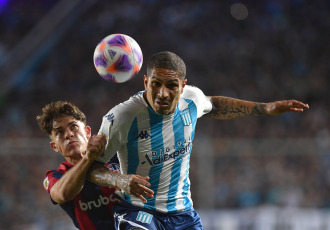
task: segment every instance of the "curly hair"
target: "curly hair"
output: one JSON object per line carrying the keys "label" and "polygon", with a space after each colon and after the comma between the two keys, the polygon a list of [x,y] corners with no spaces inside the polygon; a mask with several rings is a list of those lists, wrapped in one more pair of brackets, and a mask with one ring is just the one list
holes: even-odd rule
{"label": "curly hair", "polygon": [[36,119],[38,123],[41,130],[45,133],[49,135],[51,135],[51,133],[53,129],[53,121],[58,118],[64,116],[68,116],[72,117],[77,120],[83,122],[86,126],[86,117],[84,113],[79,110],[76,106],[66,101],[55,101],[57,102],[53,102],[46,105],[42,108],[42,114],[37,116]]}
{"label": "curly hair", "polygon": [[175,71],[179,73],[181,79],[185,79],[186,73],[186,66],[184,62],[179,56],[172,52],[168,51],[162,51],[152,56],[147,65],[147,74],[149,77],[151,73],[154,68],[162,68],[169,69]]}

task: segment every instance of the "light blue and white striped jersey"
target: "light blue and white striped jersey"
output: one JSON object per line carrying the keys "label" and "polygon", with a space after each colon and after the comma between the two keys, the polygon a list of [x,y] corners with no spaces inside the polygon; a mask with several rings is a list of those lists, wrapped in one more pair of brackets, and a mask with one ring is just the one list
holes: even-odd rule
{"label": "light blue and white striped jersey", "polygon": [[147,103],[143,97],[143,91],[133,96],[128,100],[116,106],[105,115],[99,133],[107,136],[107,143],[105,153],[96,160],[103,162],[108,162],[117,151],[122,174],[137,174],[141,176],[149,176],[151,185],[150,189],[154,190],[154,199],[147,199],[147,203],[144,203],[136,197],[120,192],[120,196],[125,200],[133,205],[164,213],[173,213],[191,209],[193,204],[190,192],[189,167],[190,156],[195,130],[197,119],[211,111],[212,105],[210,101],[200,89],[192,86],[186,85],[180,98],[176,109],[174,113],[169,115],[161,115],[156,113]]}

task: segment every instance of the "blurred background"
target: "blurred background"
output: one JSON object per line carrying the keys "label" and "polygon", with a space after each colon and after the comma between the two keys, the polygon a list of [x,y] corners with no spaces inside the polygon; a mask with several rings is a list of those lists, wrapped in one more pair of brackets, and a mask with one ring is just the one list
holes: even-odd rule
{"label": "blurred background", "polygon": [[[73,229],[73,223],[60,207],[51,204],[48,193],[43,189],[42,183],[47,169],[57,167],[64,159],[49,147],[49,139],[39,129],[35,120],[44,105],[56,100],[67,100],[77,105],[87,116],[87,122],[97,134],[102,117],[115,105],[125,100],[143,88],[143,76],[146,72],[145,63],[154,54],[160,51],[169,50],[178,54],[186,62],[188,83],[199,87],[207,95],[220,95],[255,101],[265,102],[293,98],[309,104],[310,109],[302,113],[290,113],[278,116],[264,116],[222,121],[199,119],[191,160],[190,176],[194,206],[200,213],[205,229],[238,230],[316,230],[330,229],[330,108],[330,0],[260,0],[252,1],[224,0],[123,0],[119,1],[83,0],[0,0],[0,193],[0,229],[11,230]],[[108,83],[98,75],[93,64],[93,55],[95,47],[102,38],[112,33],[122,33],[131,36],[139,43],[144,55],[144,64],[139,74],[129,82],[118,84]]]}

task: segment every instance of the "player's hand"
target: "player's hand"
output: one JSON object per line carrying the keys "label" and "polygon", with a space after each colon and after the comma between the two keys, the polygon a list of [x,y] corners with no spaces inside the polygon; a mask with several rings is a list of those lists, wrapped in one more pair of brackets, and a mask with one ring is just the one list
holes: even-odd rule
{"label": "player's hand", "polygon": [[267,103],[267,107],[266,108],[267,114],[274,115],[283,114],[281,113],[290,112],[303,112],[305,108],[306,109],[309,109],[309,105],[296,100],[284,100],[282,101],[278,101],[270,103]]}
{"label": "player's hand", "polygon": [[117,182],[117,186],[124,192],[128,194],[137,196],[142,202],[146,203],[147,201],[145,197],[149,198],[153,198],[154,193],[151,189],[147,188],[151,186],[149,182],[148,183],[149,177],[144,177],[137,175],[129,174],[131,175],[122,175],[122,174],[118,176]]}
{"label": "player's hand", "polygon": [[90,137],[87,144],[86,155],[87,159],[90,160],[94,160],[100,155],[104,152],[106,143],[106,139],[104,136],[100,135],[94,135]]}

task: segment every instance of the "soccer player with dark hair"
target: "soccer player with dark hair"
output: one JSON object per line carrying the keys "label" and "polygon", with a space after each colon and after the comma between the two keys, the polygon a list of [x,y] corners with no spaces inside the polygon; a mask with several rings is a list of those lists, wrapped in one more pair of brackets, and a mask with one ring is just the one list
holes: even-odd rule
{"label": "soccer player with dark hair", "polygon": [[115,229],[112,208],[117,199],[114,196],[115,190],[123,188],[131,190],[133,196],[135,191],[135,180],[147,186],[148,184],[147,179],[136,175],[125,176],[118,173],[119,167],[117,156],[112,157],[108,161],[101,165],[102,175],[106,175],[111,182],[108,186],[99,186],[88,181],[87,175],[92,176],[98,173],[90,174],[87,173],[93,165],[96,158],[103,153],[106,142],[106,137],[99,135],[91,135],[91,128],[86,125],[86,116],[74,105],[68,102],[62,101],[57,101],[46,105],[42,110],[42,114],[36,118],[42,131],[49,135],[51,140],[50,144],[51,148],[60,153],[66,160],[56,169],[48,170],[44,182],[44,187],[49,193],[53,204],[59,204],[73,220],[75,226],[80,229],[93,230],[108,230]]}
{"label": "soccer player with dark hair", "polygon": [[[205,96],[201,90],[187,84],[186,73],[186,67],[182,59],[174,53],[166,51],[158,53],[151,58],[147,65],[147,75],[143,77],[145,90],[138,93],[111,109],[104,118],[99,132],[108,136],[105,152],[96,159],[106,164],[116,153],[120,161],[121,173],[125,175],[136,174],[149,179],[153,196],[147,191],[141,190],[140,199],[122,190],[118,192],[120,202],[114,203],[114,215],[117,229],[169,229],[173,230],[180,229],[203,229],[200,217],[194,209],[190,193],[189,166],[190,157],[197,119],[203,117],[208,117],[223,120],[263,114],[275,115],[287,112],[301,112],[309,106],[296,100],[286,100],[267,103],[258,103],[220,96]],[[141,202],[141,197],[146,197],[146,202]],[[105,186],[108,181],[104,180]]]}

